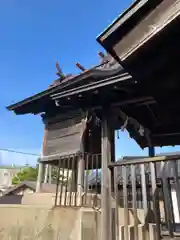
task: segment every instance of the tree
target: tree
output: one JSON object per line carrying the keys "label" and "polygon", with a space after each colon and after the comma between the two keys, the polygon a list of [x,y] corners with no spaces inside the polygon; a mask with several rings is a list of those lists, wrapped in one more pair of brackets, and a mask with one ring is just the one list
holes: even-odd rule
{"label": "tree", "polygon": [[37,179],[38,173],[38,169],[37,167],[35,168],[27,166],[28,167],[26,167],[15,175],[12,180],[12,184],[15,185],[20,183],[24,181],[36,181]]}
{"label": "tree", "polygon": [[[38,168],[40,159],[38,157],[36,167],[33,167],[27,166],[22,170],[15,175],[12,180],[12,184],[15,185],[16,185],[24,181],[37,181],[38,173]],[[56,167],[52,167],[50,168],[51,174],[49,174],[48,172],[47,181],[49,177],[51,175],[51,183],[56,183],[57,181],[57,174],[58,168]],[[60,183],[66,184],[68,180],[69,185],[71,181],[71,176],[68,177],[62,174],[62,171],[60,171],[59,180]]]}

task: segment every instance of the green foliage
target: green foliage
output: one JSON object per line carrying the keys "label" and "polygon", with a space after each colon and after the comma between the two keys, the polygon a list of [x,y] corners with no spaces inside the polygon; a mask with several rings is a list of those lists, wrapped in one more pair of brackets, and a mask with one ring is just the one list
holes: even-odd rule
{"label": "green foliage", "polygon": [[20,183],[24,181],[35,181],[37,180],[38,172],[38,168],[28,167],[24,168],[23,170],[16,174],[12,180],[12,184],[14,184],[15,185]]}
{"label": "green foliage", "polygon": [[[34,167],[34,168],[27,165],[26,167],[16,174],[12,180],[12,184],[15,185],[16,185],[24,181],[37,181],[38,173],[38,165],[40,161],[40,157],[39,159],[38,157],[36,167]],[[57,181],[57,172],[58,168],[56,167],[52,167],[51,170],[51,183],[56,183]],[[67,177],[63,176],[61,172],[60,173],[59,178],[59,182],[65,184],[66,184],[67,180]],[[71,176],[68,181],[70,184],[71,180]],[[48,177],[49,179],[49,176]]]}

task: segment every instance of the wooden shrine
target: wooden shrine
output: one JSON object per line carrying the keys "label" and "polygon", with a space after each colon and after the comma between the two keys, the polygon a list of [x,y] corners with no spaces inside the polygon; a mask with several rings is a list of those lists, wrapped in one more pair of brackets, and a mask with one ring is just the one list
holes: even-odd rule
{"label": "wooden shrine", "polygon": [[[149,156],[154,157],[154,147],[176,145],[180,145],[180,129],[179,120],[180,116],[179,93],[180,88],[179,79],[179,50],[178,46],[179,32],[179,1],[175,0],[171,1],[167,0],[148,1],[138,0],[127,10],[103,33],[97,39],[112,56],[100,54],[101,64],[88,69],[76,62],[76,66],[82,71],[77,76],[65,75],[56,63],[58,79],[46,90],[15,104],[8,106],[8,110],[13,111],[17,114],[42,114],[42,118],[45,125],[45,131],[43,145],[43,152],[39,170],[38,191],[42,180],[43,166],[48,163],[56,165],[67,164],[72,155],[77,159],[76,166],[71,169],[75,171],[74,180],[77,184],[78,190],[81,194],[83,190],[83,175],[85,170],[93,168],[93,165],[86,165],[86,155],[99,154],[98,163],[102,173],[101,182],[101,200],[102,240],[111,240],[111,214],[110,199],[111,189],[114,175],[108,166],[115,161],[114,146],[114,131],[120,129],[127,129],[131,138],[135,140],[141,148],[149,147]],[[153,159],[149,159],[151,169],[154,173]],[[144,174],[142,186],[146,187]],[[152,180],[156,183],[155,173]],[[172,158],[177,161],[179,156]],[[125,169],[122,163],[121,169]],[[126,188],[126,182],[122,184]],[[165,161],[165,157],[160,160]],[[137,163],[141,165],[141,160]]]}
{"label": "wooden shrine", "polygon": [[[177,0],[161,0],[151,1],[135,0],[129,8],[122,13],[105,31],[98,36],[97,40],[126,70],[132,76],[140,90],[146,95],[152,96],[154,101],[144,106],[149,109],[149,113],[154,116],[153,120],[147,117],[146,119],[141,115],[135,117],[145,128],[149,130],[149,146],[165,146],[180,145],[180,127],[179,123],[180,115],[180,101],[179,92],[180,88],[179,77],[179,66],[178,64],[180,55],[179,46],[179,28],[180,2]],[[170,195],[167,194],[164,201],[166,216],[166,221],[169,222],[167,235],[174,239],[175,225],[170,217],[173,212],[170,201],[166,202]],[[172,161],[174,170],[173,175],[175,178],[177,202],[180,203],[180,189],[179,182],[178,161]],[[157,226],[155,239],[162,239],[160,220],[158,216],[158,205],[155,203],[154,207],[156,227]],[[154,184],[154,190],[157,186],[157,177],[155,172],[152,166],[151,179]],[[163,192],[168,192],[168,185],[166,185],[167,179],[163,179]],[[178,205],[175,212],[180,212],[180,205]],[[153,166],[153,162],[156,159],[152,157],[150,165]],[[153,195],[154,202],[156,202],[156,195]],[[170,171],[171,167],[169,165],[166,171]],[[147,209],[146,203],[143,207]],[[107,222],[104,222],[104,227],[106,226]],[[178,155],[174,156],[179,159]],[[154,172],[154,181],[153,178],[153,170]],[[104,235],[105,239],[109,239]],[[142,164],[140,159],[139,164]],[[136,234],[136,239],[139,239]],[[134,161],[129,162],[133,164]],[[137,161],[134,163],[138,165]],[[133,172],[134,178],[136,176]],[[136,208],[134,204],[134,210]]]}

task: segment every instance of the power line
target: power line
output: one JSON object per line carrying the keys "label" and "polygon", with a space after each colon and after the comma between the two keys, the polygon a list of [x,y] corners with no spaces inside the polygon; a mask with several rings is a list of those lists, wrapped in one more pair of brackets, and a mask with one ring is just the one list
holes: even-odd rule
{"label": "power line", "polygon": [[11,152],[20,154],[27,155],[35,156],[39,157],[40,155],[33,153],[23,152],[9,149],[1,148],[0,147],[0,151]]}

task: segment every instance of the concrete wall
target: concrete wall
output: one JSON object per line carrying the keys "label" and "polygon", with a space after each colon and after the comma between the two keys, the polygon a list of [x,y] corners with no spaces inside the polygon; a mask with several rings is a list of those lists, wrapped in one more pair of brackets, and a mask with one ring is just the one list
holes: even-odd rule
{"label": "concrete wall", "polygon": [[[55,193],[26,193],[28,194],[20,195],[12,195],[8,196],[0,197],[0,205],[3,204],[15,204],[39,206],[40,205],[45,206],[54,207],[55,201]],[[71,198],[71,202],[70,204],[70,199],[68,194],[66,197],[63,195],[61,199],[61,205],[65,205],[65,199],[66,201],[66,206],[75,206],[75,195],[76,197],[76,206],[80,206],[81,205],[80,198],[77,193],[76,195],[72,194]],[[152,217],[152,212],[148,212],[148,213],[146,217],[143,209],[139,209],[137,210],[138,220],[140,224],[144,224],[145,218],[148,218],[152,223],[153,215]],[[119,216],[119,225],[124,225],[124,209],[121,207],[118,208]],[[93,198],[91,194],[86,195],[86,202],[89,206],[93,206]],[[134,224],[134,221],[133,210],[129,209],[129,225]],[[160,202],[160,206],[161,218],[162,220],[164,217],[164,207],[162,203],[163,202]],[[115,208],[115,203],[113,199],[112,200],[112,207]],[[98,203],[97,209],[99,209],[100,205],[100,203]],[[57,205],[59,205],[59,199],[58,197]]]}
{"label": "concrete wall", "polygon": [[[54,206],[55,202],[55,193],[24,193],[24,195],[14,195],[4,196],[0,197],[0,204],[13,204],[38,205],[45,205]],[[80,197],[78,193],[70,193],[72,194],[67,193],[65,199],[65,194],[62,194],[61,203],[61,205],[73,206],[77,205],[79,206],[81,202],[80,201]],[[93,194],[87,194],[86,196],[82,196],[85,198],[86,202],[89,206],[93,204]],[[60,205],[59,200],[60,200],[60,196],[58,196],[57,206],[58,205]],[[97,204],[99,204],[100,206],[100,204],[99,200]],[[75,200],[76,197],[76,202]]]}
{"label": "concrete wall", "polygon": [[[17,240],[33,239],[38,240],[43,239],[61,240],[59,239],[68,240],[99,240],[100,238],[101,230],[100,211],[96,211],[92,208],[68,207],[59,207],[53,208],[55,195],[51,193],[36,193],[32,194],[26,194],[23,196],[7,196],[16,198],[20,197],[21,204],[17,205],[7,204],[0,204],[0,215],[3,216],[0,220],[0,239],[4,240],[8,239]],[[137,213],[138,215],[138,227],[142,237],[137,240],[146,240],[144,235],[148,230],[144,228],[144,224],[145,214],[143,209],[138,209]],[[124,213],[124,209],[119,207],[118,210],[119,228],[122,233],[124,224],[125,226]],[[134,220],[133,211],[129,208],[129,227],[128,225],[129,232],[134,232]],[[114,202],[112,202],[113,208],[114,206]],[[128,239],[132,240],[135,238],[130,238]]]}
{"label": "concrete wall", "polygon": [[[4,217],[0,217],[0,239],[3,240],[26,240],[24,239],[33,240],[62,240],[100,240],[101,230],[101,213],[90,208],[82,208],[78,207],[74,208],[66,207],[59,207],[53,208],[49,205],[23,205],[6,205],[0,204],[0,215]],[[144,210],[138,211],[139,222],[139,226],[140,234],[138,240],[146,240],[145,234],[148,230],[143,227]],[[119,236],[123,234],[124,236],[124,209],[119,208]],[[131,211],[129,211],[129,216],[130,220],[128,228],[129,230],[129,234],[134,232],[134,222],[133,215]],[[127,239],[134,240],[134,234],[132,237]],[[152,230],[148,232],[152,234]],[[125,238],[122,235],[122,240]]]}
{"label": "concrete wall", "polygon": [[4,217],[0,217],[0,239],[3,240],[23,240],[28,239],[41,240],[39,239],[48,240],[72,240],[97,240],[99,232],[97,232],[99,228],[97,226],[96,221],[98,218],[98,213],[91,210],[76,208],[56,208],[52,209],[47,207],[32,206],[24,205],[0,205],[0,215]]}

